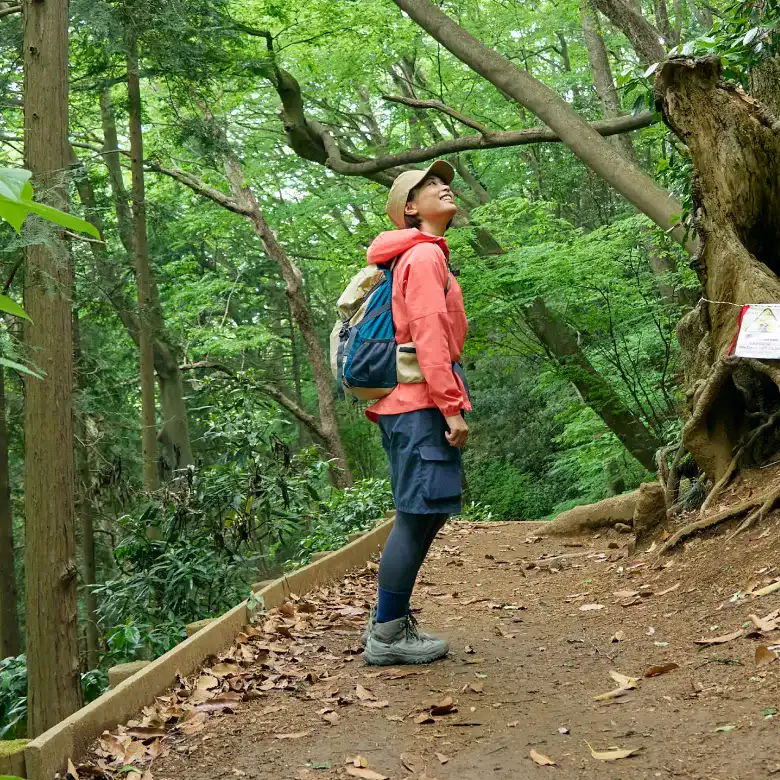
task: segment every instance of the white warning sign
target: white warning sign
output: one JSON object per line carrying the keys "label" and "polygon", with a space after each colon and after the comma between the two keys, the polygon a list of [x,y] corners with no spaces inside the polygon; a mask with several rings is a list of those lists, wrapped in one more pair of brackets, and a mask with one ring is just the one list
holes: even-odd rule
{"label": "white warning sign", "polygon": [[751,304],[743,307],[739,319],[739,328],[734,350],[734,354],[741,357],[763,359],[780,359],[780,304]]}

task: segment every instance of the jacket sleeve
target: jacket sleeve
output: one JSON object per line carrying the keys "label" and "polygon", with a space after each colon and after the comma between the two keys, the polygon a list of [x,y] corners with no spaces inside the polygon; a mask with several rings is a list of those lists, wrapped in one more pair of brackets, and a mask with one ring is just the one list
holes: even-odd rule
{"label": "jacket sleeve", "polygon": [[446,262],[439,248],[431,244],[421,244],[411,251],[403,277],[405,285],[403,291],[412,339],[415,345],[418,361],[434,402],[445,417],[457,415],[464,406],[464,398],[453,370],[450,350],[451,330],[446,304],[445,287],[449,273]]}

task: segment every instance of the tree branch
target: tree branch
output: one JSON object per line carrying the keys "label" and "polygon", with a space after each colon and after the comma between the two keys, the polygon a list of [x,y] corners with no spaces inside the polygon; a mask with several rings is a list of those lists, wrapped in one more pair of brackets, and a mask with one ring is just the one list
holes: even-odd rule
{"label": "tree branch", "polygon": [[[430,146],[406,151],[372,160],[356,163],[350,163],[329,157],[325,165],[338,173],[351,176],[367,176],[401,166],[411,165],[444,156],[471,150],[511,147],[539,143],[560,142],[559,136],[547,127],[515,131],[493,131],[489,136],[479,135],[470,135],[443,141]],[[628,132],[646,127],[656,122],[656,115],[648,111],[634,116],[625,116],[591,123],[591,127],[604,137]]]}
{"label": "tree branch", "polygon": [[177,168],[169,168],[155,162],[147,161],[145,165],[147,170],[163,174],[183,184],[197,194],[207,198],[229,211],[244,216],[252,216],[249,212],[238,203],[234,198],[207,184],[197,176]]}
{"label": "tree branch", "polygon": [[[324,440],[326,438],[317,419],[299,406],[295,401],[291,399],[279,388],[269,383],[252,381],[251,383],[254,388],[264,393],[275,401],[311,430],[315,435]],[[180,371],[196,370],[201,368],[218,370],[231,377],[236,377],[236,372],[226,365],[212,361],[206,360],[193,363],[185,364],[179,366]]]}
{"label": "tree branch", "polygon": [[22,12],[22,5],[18,5],[16,6],[12,6],[4,9],[0,9],[0,18],[14,14]]}
{"label": "tree branch", "polygon": [[422,100],[396,95],[382,95],[383,99],[387,101],[401,104],[420,109],[435,109],[455,119],[459,122],[478,131],[481,135],[489,138],[496,132],[470,117],[461,113],[449,106],[436,100]]}

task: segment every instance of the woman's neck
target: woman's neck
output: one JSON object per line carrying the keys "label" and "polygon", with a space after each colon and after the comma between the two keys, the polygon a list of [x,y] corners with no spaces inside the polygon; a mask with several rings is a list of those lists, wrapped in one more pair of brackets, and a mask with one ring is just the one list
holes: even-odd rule
{"label": "woman's neck", "polygon": [[449,219],[446,223],[438,224],[429,221],[423,220],[419,228],[421,232],[431,235],[441,237],[445,235],[449,223]]}

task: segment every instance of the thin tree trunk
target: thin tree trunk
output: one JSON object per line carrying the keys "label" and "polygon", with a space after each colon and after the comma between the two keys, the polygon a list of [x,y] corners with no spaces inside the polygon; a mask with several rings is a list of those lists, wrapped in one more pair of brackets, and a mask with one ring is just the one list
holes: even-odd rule
{"label": "thin tree trunk", "polygon": [[[613,78],[607,50],[603,37],[597,12],[592,4],[592,0],[580,0],[581,19],[584,37],[595,90],[602,108],[603,118],[612,118],[622,115],[622,109]],[[632,140],[628,133],[610,137],[609,141],[625,156],[634,163],[638,163]]]}
{"label": "thin tree trunk", "polygon": [[585,402],[617,436],[629,452],[649,471],[656,471],[655,453],[663,445],[633,412],[628,408],[608,381],[598,373],[580,347],[575,334],[547,307],[542,299],[538,298],[525,312],[526,322],[541,343],[562,368],[566,377],[577,389]]}
{"label": "thin tree trunk", "polygon": [[667,45],[671,45],[673,35],[669,19],[668,8],[665,0],[654,0],[654,6],[656,27],[663,37],[664,41]]}
{"label": "thin tree trunk", "polygon": [[[668,230],[681,212],[681,205],[642,171],[620,154],[560,97],[545,85],[494,50],[487,47],[443,13],[429,0],[393,0],[398,6],[453,54],[482,76],[537,116],[560,137],[578,158],[663,229]],[[678,224],[670,233],[679,241],[684,242],[685,228]],[[685,243],[690,253],[696,249],[697,242],[689,238]]]}
{"label": "thin tree trunk", "polygon": [[[28,682],[28,736],[36,737],[77,710],[81,704],[77,612],[77,576],[74,527],[73,374],[71,295],[72,268],[69,249],[60,232],[46,243],[26,247],[25,307],[32,321],[25,324],[25,341],[45,378],[25,380],[25,496],[26,518],[25,549],[27,674]],[[68,200],[63,176],[69,165],[68,120],[68,0],[24,0],[24,110],[25,160],[40,195],[58,208],[67,208]]]}
{"label": "thin tree trunk", "polygon": [[138,302],[141,405],[141,429],[144,490],[151,492],[158,487],[154,363],[151,317],[152,298],[151,291],[151,272],[149,267],[143,162],[143,148],[140,86],[137,37],[130,24],[127,35],[128,105],[132,177],[132,202],[133,220],[132,243],[135,265]]}
{"label": "thin tree trunk", "polygon": [[18,595],[16,583],[13,529],[10,495],[7,428],[5,409],[5,387],[4,370],[0,365],[0,659],[19,655],[21,651],[21,643],[17,602]]}
{"label": "thin tree trunk", "polygon": [[[159,439],[166,449],[166,456],[173,469],[184,468],[194,464],[182,378],[179,371],[175,348],[166,337],[165,325],[154,278],[150,274],[150,292],[152,303],[150,318],[153,343],[154,365],[160,385],[160,402],[164,420]],[[118,135],[113,111],[108,95],[103,93],[100,102],[101,117],[104,136],[104,161],[108,169],[120,236],[127,253],[132,256],[133,221],[128,198],[123,181],[119,155],[112,151],[118,148]],[[137,316],[122,304],[123,298],[120,294],[115,294],[112,300],[123,323],[136,344],[140,344],[140,330]]]}
{"label": "thin tree trunk", "polygon": [[270,259],[279,267],[286,286],[285,292],[289,301],[293,318],[303,338],[317,391],[322,435],[329,453],[334,460],[332,472],[334,484],[338,487],[346,487],[352,484],[352,477],[341,441],[333,396],[330,368],[302,287],[302,273],[280,244],[265,220],[254,193],[248,185],[243,167],[235,157],[230,154],[225,158],[225,172],[234,198],[250,221],[255,232],[261,240]]}
{"label": "thin tree trunk", "polygon": [[640,59],[647,64],[663,61],[666,57],[666,51],[661,41],[661,34],[643,15],[639,6],[623,0],[593,0],[596,6],[629,40]]}
{"label": "thin tree trunk", "polygon": [[[87,654],[87,670],[98,668],[98,647],[97,600],[93,587],[97,583],[94,532],[94,520],[91,501],[89,495],[91,476],[89,460],[89,451],[86,444],[87,429],[79,416],[75,414],[74,421],[76,437],[79,441],[77,458],[78,468],[77,511],[81,525],[82,573],[84,592],[84,613]],[[78,313],[74,311],[73,326],[76,385],[81,393],[85,390],[79,366],[81,359],[81,349]]]}

